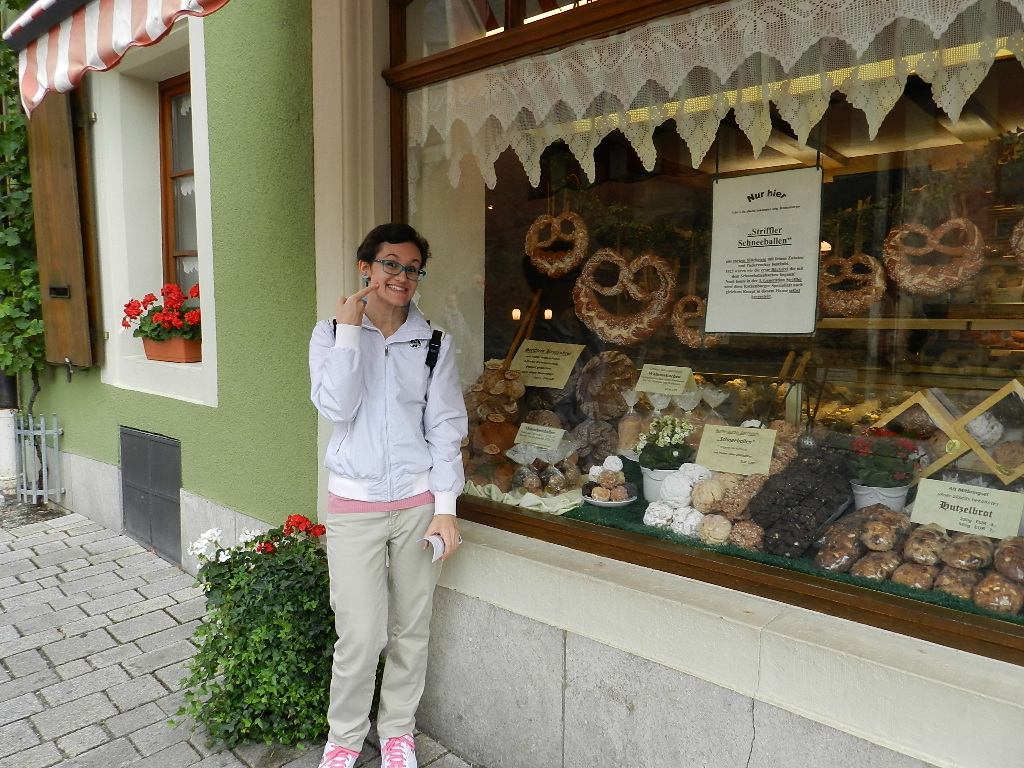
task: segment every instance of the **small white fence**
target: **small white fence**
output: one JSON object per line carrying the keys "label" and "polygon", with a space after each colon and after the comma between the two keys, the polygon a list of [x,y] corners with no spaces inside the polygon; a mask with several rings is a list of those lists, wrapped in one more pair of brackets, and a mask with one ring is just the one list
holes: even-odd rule
{"label": "small white fence", "polygon": [[38,504],[59,500],[64,491],[62,483],[59,443],[63,430],[59,428],[56,413],[52,417],[51,427],[46,427],[46,416],[18,413],[15,430],[17,444],[18,472],[18,497],[20,501]]}

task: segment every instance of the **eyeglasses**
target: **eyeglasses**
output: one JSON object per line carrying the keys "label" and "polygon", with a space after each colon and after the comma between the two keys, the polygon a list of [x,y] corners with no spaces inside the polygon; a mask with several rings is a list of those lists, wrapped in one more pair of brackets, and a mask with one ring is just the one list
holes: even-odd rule
{"label": "eyeglasses", "polygon": [[426,271],[422,269],[412,266],[407,267],[394,260],[386,260],[374,259],[373,261],[381,265],[385,273],[394,276],[400,275],[403,271],[406,273],[409,280],[417,282],[426,276]]}

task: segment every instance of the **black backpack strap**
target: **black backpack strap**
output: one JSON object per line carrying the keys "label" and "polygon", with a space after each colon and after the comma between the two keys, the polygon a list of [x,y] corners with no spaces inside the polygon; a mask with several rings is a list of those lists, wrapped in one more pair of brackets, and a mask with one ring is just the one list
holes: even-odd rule
{"label": "black backpack strap", "polygon": [[440,350],[443,333],[440,329],[434,329],[428,344],[428,350],[426,358],[426,364],[431,374],[437,362]]}
{"label": "black backpack strap", "polygon": [[[431,374],[438,360],[443,335],[443,331],[439,329],[434,329],[429,342],[427,354],[425,362]],[[332,318],[332,334],[336,337],[337,320]]]}

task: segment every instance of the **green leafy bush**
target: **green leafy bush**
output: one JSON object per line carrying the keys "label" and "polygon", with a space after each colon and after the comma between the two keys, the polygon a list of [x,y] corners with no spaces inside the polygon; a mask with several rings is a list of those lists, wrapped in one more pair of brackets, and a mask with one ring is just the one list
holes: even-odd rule
{"label": "green leafy bush", "polygon": [[183,681],[186,702],[177,715],[189,715],[207,728],[213,740],[231,747],[247,741],[289,744],[321,738],[327,733],[326,719],[335,633],[329,599],[329,581],[325,550],[317,542],[326,530],[300,515],[292,515],[282,526],[261,534],[243,531],[241,544],[226,549],[219,542],[221,531],[213,528],[188,548],[202,563],[197,577],[207,596],[208,612],[193,635],[199,651],[189,663],[189,676]]}

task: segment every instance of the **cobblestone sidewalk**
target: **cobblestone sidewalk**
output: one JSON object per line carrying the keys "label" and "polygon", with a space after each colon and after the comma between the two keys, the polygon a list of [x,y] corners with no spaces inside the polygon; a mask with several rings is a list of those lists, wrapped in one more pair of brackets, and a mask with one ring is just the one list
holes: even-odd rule
{"label": "cobblestone sidewalk", "polygon": [[[127,766],[226,768],[317,768],[322,745],[303,750],[283,746],[251,745],[232,750],[210,750],[202,730],[192,730],[190,722],[173,728],[167,722],[183,702],[179,681],[184,675],[184,666],[195,650],[189,639],[204,611],[204,600],[192,577],[134,542],[74,513],[0,528],[0,768],[116,768]],[[435,768],[471,768],[468,764],[422,733],[416,735],[420,766]],[[376,747],[368,740],[359,767],[378,768],[381,761]]]}

